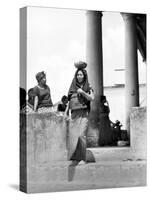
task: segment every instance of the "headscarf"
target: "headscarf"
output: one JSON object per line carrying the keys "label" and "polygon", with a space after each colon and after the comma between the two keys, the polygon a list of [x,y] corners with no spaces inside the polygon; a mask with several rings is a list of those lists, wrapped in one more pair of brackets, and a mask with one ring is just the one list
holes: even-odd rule
{"label": "headscarf", "polygon": [[101,104],[105,99],[106,102],[106,96],[102,95],[100,96],[100,100]]}
{"label": "headscarf", "polygon": [[[88,80],[87,70],[86,72],[85,67],[88,65],[84,62],[80,61],[79,62],[74,64],[77,69],[76,71],[70,87],[68,94],[68,100],[70,100],[73,93],[77,93],[77,91],[80,87],[81,89],[81,85],[83,86],[82,89],[83,90],[87,93],[90,92],[90,88],[91,90]],[[83,95],[79,94],[77,95],[78,97],[78,99],[80,103],[83,103],[84,102],[88,107],[90,110],[90,101],[86,99]],[[82,72],[84,76],[84,79],[82,83],[79,83],[77,79],[77,75],[79,71],[83,71]]]}

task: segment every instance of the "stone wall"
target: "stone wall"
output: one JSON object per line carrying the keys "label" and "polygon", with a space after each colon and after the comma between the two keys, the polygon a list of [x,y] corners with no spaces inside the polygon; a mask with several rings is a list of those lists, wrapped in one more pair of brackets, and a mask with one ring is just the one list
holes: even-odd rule
{"label": "stone wall", "polygon": [[130,116],[130,134],[131,140],[130,138],[131,144],[131,148],[135,153],[137,158],[146,159],[147,140],[147,112],[146,107],[133,107]]}
{"label": "stone wall", "polygon": [[28,162],[29,164],[34,166],[46,164],[51,164],[54,162],[67,160],[67,148],[66,144],[67,140],[67,135],[66,122],[63,117],[64,116],[59,116],[54,113],[41,114],[35,113],[37,114],[29,114],[27,117],[27,150]]}
{"label": "stone wall", "polygon": [[[45,167],[48,167],[52,165],[60,165],[58,164],[67,161],[67,129],[66,122],[63,117],[64,116],[59,116],[55,113],[51,113],[43,114],[35,113],[25,114],[21,113],[20,116],[20,190],[27,192],[27,188],[28,182],[32,182],[35,176],[38,176],[35,171],[42,166],[42,170],[45,170]],[[34,172],[36,173],[32,173],[32,169]]]}
{"label": "stone wall", "polygon": [[[20,185],[20,190],[27,192],[41,192],[81,189],[112,187],[137,186],[146,184],[146,108],[133,108],[131,112],[130,123],[131,146],[127,147],[87,148],[87,155],[90,155],[93,161],[97,163],[92,163],[82,166],[70,167],[67,158],[67,139],[68,135],[67,128],[67,123],[63,116],[60,116],[55,113],[42,114],[32,113],[27,115],[23,114],[20,115],[20,171],[21,169],[20,178],[21,178]],[[111,175],[107,172],[111,170]],[[91,174],[89,178],[89,174]]]}
{"label": "stone wall", "polygon": [[147,128],[147,120],[146,107],[133,107],[131,111],[130,118],[130,146],[124,147],[109,147],[93,148],[89,148],[92,153],[93,154],[96,161],[96,162],[107,161],[130,161],[141,160],[145,160],[147,159],[146,154]]}

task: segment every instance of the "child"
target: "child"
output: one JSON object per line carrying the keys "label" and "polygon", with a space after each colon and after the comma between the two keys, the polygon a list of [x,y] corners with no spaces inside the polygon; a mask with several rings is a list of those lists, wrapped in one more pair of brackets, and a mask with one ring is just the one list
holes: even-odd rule
{"label": "child", "polygon": [[116,142],[121,140],[121,131],[122,123],[121,125],[120,121],[116,120],[114,124],[113,125],[113,141]]}
{"label": "child", "polygon": [[58,106],[57,111],[61,112],[65,112],[67,105],[68,101],[68,97],[64,95],[61,100],[62,103],[58,104]]}

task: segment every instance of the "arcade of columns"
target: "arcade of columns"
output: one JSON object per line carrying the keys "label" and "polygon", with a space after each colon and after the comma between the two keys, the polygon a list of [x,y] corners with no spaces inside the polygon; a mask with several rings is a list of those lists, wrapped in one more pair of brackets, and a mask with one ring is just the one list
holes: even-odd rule
{"label": "arcade of columns", "polygon": [[[89,80],[95,92],[95,99],[93,103],[91,112],[96,114],[91,114],[95,122],[98,115],[98,109],[100,101],[100,95],[103,95],[103,59],[102,36],[102,12],[98,11],[87,11],[86,15],[87,19],[87,39],[86,43],[87,45],[86,52],[86,56],[88,67]],[[132,107],[139,107],[139,92],[138,69],[137,48],[136,27],[135,14],[121,13],[124,21],[125,27],[125,97],[126,103],[125,107],[126,113],[125,120],[126,118],[126,129],[128,132],[129,137],[130,121],[130,112]]]}

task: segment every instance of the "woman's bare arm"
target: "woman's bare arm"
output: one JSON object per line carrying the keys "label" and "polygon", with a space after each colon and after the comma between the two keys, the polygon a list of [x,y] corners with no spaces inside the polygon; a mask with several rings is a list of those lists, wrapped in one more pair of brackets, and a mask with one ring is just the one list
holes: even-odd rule
{"label": "woman's bare arm", "polygon": [[67,116],[69,115],[69,101],[65,110],[64,115]]}
{"label": "woman's bare arm", "polygon": [[38,96],[35,96],[34,101],[34,111],[37,111],[38,101]]}
{"label": "woman's bare arm", "polygon": [[94,93],[91,88],[90,93],[91,94],[87,93],[80,88],[77,90],[77,93],[82,94],[87,100],[92,101],[94,100]]}

